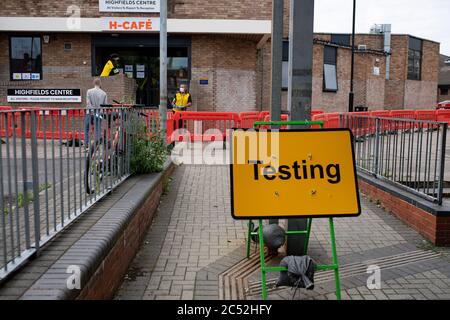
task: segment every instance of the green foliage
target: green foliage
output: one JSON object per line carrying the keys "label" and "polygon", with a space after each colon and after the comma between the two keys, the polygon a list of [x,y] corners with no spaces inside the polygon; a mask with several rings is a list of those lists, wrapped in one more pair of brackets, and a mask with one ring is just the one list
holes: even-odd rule
{"label": "green foliage", "polygon": [[137,127],[137,133],[134,138],[133,143],[133,150],[130,163],[132,173],[137,174],[143,174],[163,171],[162,170],[165,162],[168,156],[168,150],[165,143],[165,139],[160,132],[148,132],[143,125]]}
{"label": "green foliage", "polygon": [[[24,193],[20,192],[17,196],[17,200],[18,208],[23,208],[25,204],[25,197]],[[50,184],[40,184],[38,188],[39,193],[47,189],[49,189],[53,186]],[[34,200],[34,194],[31,190],[27,192],[27,197],[28,203],[32,203]],[[5,205],[4,212],[5,215],[9,214],[9,211],[7,207],[6,209],[6,205],[12,201],[14,201],[14,199],[9,199]]]}
{"label": "green foliage", "polygon": [[117,101],[121,104],[134,104],[134,100],[135,101],[132,97],[127,96],[123,96],[122,98]]}

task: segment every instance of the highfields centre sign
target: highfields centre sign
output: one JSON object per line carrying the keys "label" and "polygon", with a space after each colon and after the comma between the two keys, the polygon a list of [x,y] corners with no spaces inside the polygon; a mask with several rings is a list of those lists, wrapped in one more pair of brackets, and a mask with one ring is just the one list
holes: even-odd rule
{"label": "highfields centre sign", "polygon": [[160,13],[160,0],[99,0],[99,12],[133,12],[154,13]]}
{"label": "highfields centre sign", "polygon": [[232,132],[231,179],[232,209],[233,217],[246,219],[280,217],[356,216],[360,214],[360,207],[355,166],[351,131],[346,129],[335,129],[331,130],[306,130],[272,131],[236,130]]}

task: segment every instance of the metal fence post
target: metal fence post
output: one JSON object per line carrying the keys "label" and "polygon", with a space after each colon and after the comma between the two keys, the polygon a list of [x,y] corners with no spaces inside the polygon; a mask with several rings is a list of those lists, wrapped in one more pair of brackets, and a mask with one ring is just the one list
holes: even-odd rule
{"label": "metal fence post", "polygon": [[379,166],[379,153],[380,135],[380,118],[376,118],[375,121],[376,130],[375,133],[376,137],[375,138],[375,158],[374,171],[375,175],[378,175],[380,173],[378,172]]}
{"label": "metal fence post", "polygon": [[26,149],[26,112],[20,112],[20,122],[21,150],[22,170],[23,192],[23,199],[24,217],[25,239],[26,249],[30,249],[31,245],[30,240],[30,224],[29,217],[28,194],[27,168]]}
{"label": "metal fence post", "polygon": [[39,179],[38,164],[37,141],[37,131],[36,124],[37,120],[36,116],[36,112],[40,111],[31,111],[30,114],[31,145],[32,168],[33,190],[33,201],[34,219],[34,223],[35,249],[37,254],[39,253],[41,228],[40,222],[40,210],[39,187]]}
{"label": "metal fence post", "polygon": [[439,205],[442,205],[443,197],[444,176],[445,168],[445,164],[446,142],[446,137],[447,133],[448,125],[447,123],[443,123],[442,126],[442,132],[441,147],[440,166],[438,188],[437,200]]}

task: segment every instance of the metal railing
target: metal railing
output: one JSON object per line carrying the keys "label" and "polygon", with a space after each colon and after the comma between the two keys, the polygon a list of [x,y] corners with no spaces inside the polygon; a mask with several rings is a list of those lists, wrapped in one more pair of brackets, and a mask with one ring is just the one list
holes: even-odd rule
{"label": "metal railing", "polygon": [[447,123],[406,119],[376,117],[348,114],[341,114],[340,119],[340,126],[351,129],[354,135],[355,151],[355,159],[358,169],[371,174],[377,178],[388,182],[421,197],[442,205],[444,184],[450,177],[445,178],[445,158],[447,127]]}
{"label": "metal railing", "polygon": [[40,248],[100,199],[110,192],[130,175],[130,161],[136,124],[140,121],[146,126],[155,128],[158,124],[152,110],[137,109],[122,107],[108,107],[85,114],[85,109],[53,109],[0,111],[0,134],[1,138],[0,161],[0,282],[32,256],[38,253]]}

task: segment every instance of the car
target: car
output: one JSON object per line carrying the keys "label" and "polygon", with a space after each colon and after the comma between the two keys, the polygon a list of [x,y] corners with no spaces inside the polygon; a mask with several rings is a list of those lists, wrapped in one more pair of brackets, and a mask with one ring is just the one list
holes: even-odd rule
{"label": "car", "polygon": [[446,101],[439,102],[436,108],[437,109],[446,109],[450,110],[450,100],[444,100]]}

